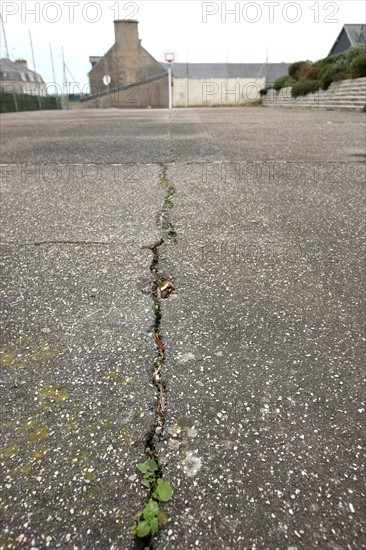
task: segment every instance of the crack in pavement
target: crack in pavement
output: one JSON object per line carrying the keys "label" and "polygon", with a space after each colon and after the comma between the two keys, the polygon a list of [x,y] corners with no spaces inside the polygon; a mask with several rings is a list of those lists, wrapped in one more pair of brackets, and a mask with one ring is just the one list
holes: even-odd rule
{"label": "crack in pavement", "polygon": [[[153,296],[154,310],[155,319],[154,324],[154,336],[157,347],[157,354],[154,360],[154,364],[152,372],[152,382],[157,391],[157,404],[155,410],[155,420],[154,425],[148,434],[146,439],[145,448],[148,457],[158,461],[156,446],[162,435],[164,426],[164,419],[166,395],[166,386],[164,382],[161,378],[161,371],[165,358],[165,349],[160,332],[161,314],[161,309],[160,298],[156,292]],[[158,268],[159,264],[159,257],[158,248],[164,244],[164,239],[161,240],[149,248],[153,254],[153,259],[150,268],[151,273],[155,275],[155,285],[158,290],[160,283],[160,276]]]}
{"label": "crack in pavement", "polygon": [[[153,300],[154,316],[155,316],[153,328],[157,350],[152,369],[152,383],[156,390],[156,404],[153,424],[145,439],[145,452],[148,458],[155,460],[159,466],[159,476],[163,476],[162,467],[159,461],[157,446],[163,436],[165,420],[167,395],[167,386],[162,377],[165,358],[165,347],[160,328],[162,317],[161,300],[166,299],[174,289],[173,283],[165,279],[159,270],[159,249],[170,240],[177,244],[177,235],[170,217],[170,210],[174,207],[172,199],[175,193],[174,184],[168,180],[166,163],[161,162],[160,183],[167,191],[165,199],[157,219],[158,226],[162,233],[161,239],[152,245],[141,248],[151,250],[153,257],[150,266],[150,270],[154,277],[154,281],[149,284],[150,294]],[[135,549],[141,549],[145,548],[153,549],[153,536],[149,535],[143,539],[135,538]]]}

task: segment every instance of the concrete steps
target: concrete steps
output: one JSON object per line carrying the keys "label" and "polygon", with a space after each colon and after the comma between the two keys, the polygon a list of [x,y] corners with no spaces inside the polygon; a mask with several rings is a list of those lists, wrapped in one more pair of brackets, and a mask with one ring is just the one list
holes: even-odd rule
{"label": "concrete steps", "polygon": [[349,80],[333,83],[328,90],[323,90],[296,98],[291,98],[291,88],[284,88],[280,91],[270,90],[267,95],[262,100],[262,105],[273,107],[296,108],[301,108],[340,109],[358,111],[362,111],[366,104],[366,77],[357,79]]}

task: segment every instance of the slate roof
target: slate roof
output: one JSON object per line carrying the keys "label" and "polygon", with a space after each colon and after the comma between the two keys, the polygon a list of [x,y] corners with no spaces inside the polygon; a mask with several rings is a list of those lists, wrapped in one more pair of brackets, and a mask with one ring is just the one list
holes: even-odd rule
{"label": "slate roof", "polygon": [[350,41],[351,46],[355,46],[360,44],[365,43],[366,31],[366,25],[364,24],[347,24],[343,27]]}
{"label": "slate roof", "polygon": [[10,60],[11,59],[3,58],[0,61],[0,80],[4,81],[21,82],[33,82],[44,83],[44,82],[41,76],[24,65]]}
{"label": "slate roof", "polygon": [[[243,64],[235,63],[188,63],[172,63],[172,73],[175,78],[187,78],[187,71],[189,79],[223,79],[230,78],[235,79],[239,78],[252,79],[267,77],[267,83],[272,83],[281,76],[288,74],[289,63],[271,63],[267,64],[259,63],[247,63]],[[167,70],[169,65],[165,62],[160,64]]]}
{"label": "slate roof", "polygon": [[[337,37],[328,55],[334,55],[334,50],[338,53],[345,50],[349,47],[356,46],[361,44],[365,44],[366,40],[366,24],[345,24],[342,28]],[[344,40],[345,36],[349,44],[347,46]],[[339,48],[339,44],[342,44],[342,49]]]}

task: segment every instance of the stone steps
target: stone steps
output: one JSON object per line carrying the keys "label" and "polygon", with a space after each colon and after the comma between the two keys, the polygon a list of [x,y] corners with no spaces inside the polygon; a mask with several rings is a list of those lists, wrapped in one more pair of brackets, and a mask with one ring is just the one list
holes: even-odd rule
{"label": "stone steps", "polygon": [[291,98],[291,88],[287,88],[283,89],[278,92],[271,90],[262,100],[262,105],[273,107],[296,108],[306,108],[341,109],[358,111],[362,111],[366,103],[366,78],[343,81],[339,83],[332,84],[328,90],[323,90],[296,98]]}

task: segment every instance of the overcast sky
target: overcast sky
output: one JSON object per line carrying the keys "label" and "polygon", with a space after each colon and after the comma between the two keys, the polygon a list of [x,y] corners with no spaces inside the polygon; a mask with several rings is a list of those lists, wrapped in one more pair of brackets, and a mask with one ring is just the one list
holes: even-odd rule
{"label": "overcast sky", "polygon": [[[175,51],[177,62],[227,62],[258,63],[265,62],[267,53],[270,62],[291,62],[302,59],[316,60],[327,55],[343,25],[347,23],[364,23],[366,19],[366,9],[364,0],[339,0],[334,2],[326,0],[271,0],[215,2],[203,2],[199,0],[144,0],[135,2],[111,0],[101,0],[94,2],[88,0],[26,1],[3,0],[1,10],[5,28],[10,59],[26,58],[30,68],[34,68],[32,58],[29,36],[29,29],[32,35],[37,70],[46,82],[53,82],[49,42],[52,46],[57,83],[62,83],[62,62],[61,47],[64,47],[66,65],[77,82],[83,87],[88,83],[87,73],[90,69],[89,55],[103,55],[114,43],[113,19],[139,19],[139,35],[145,48],[159,61],[163,60],[165,52]],[[1,57],[6,57],[4,40],[1,35]]]}

